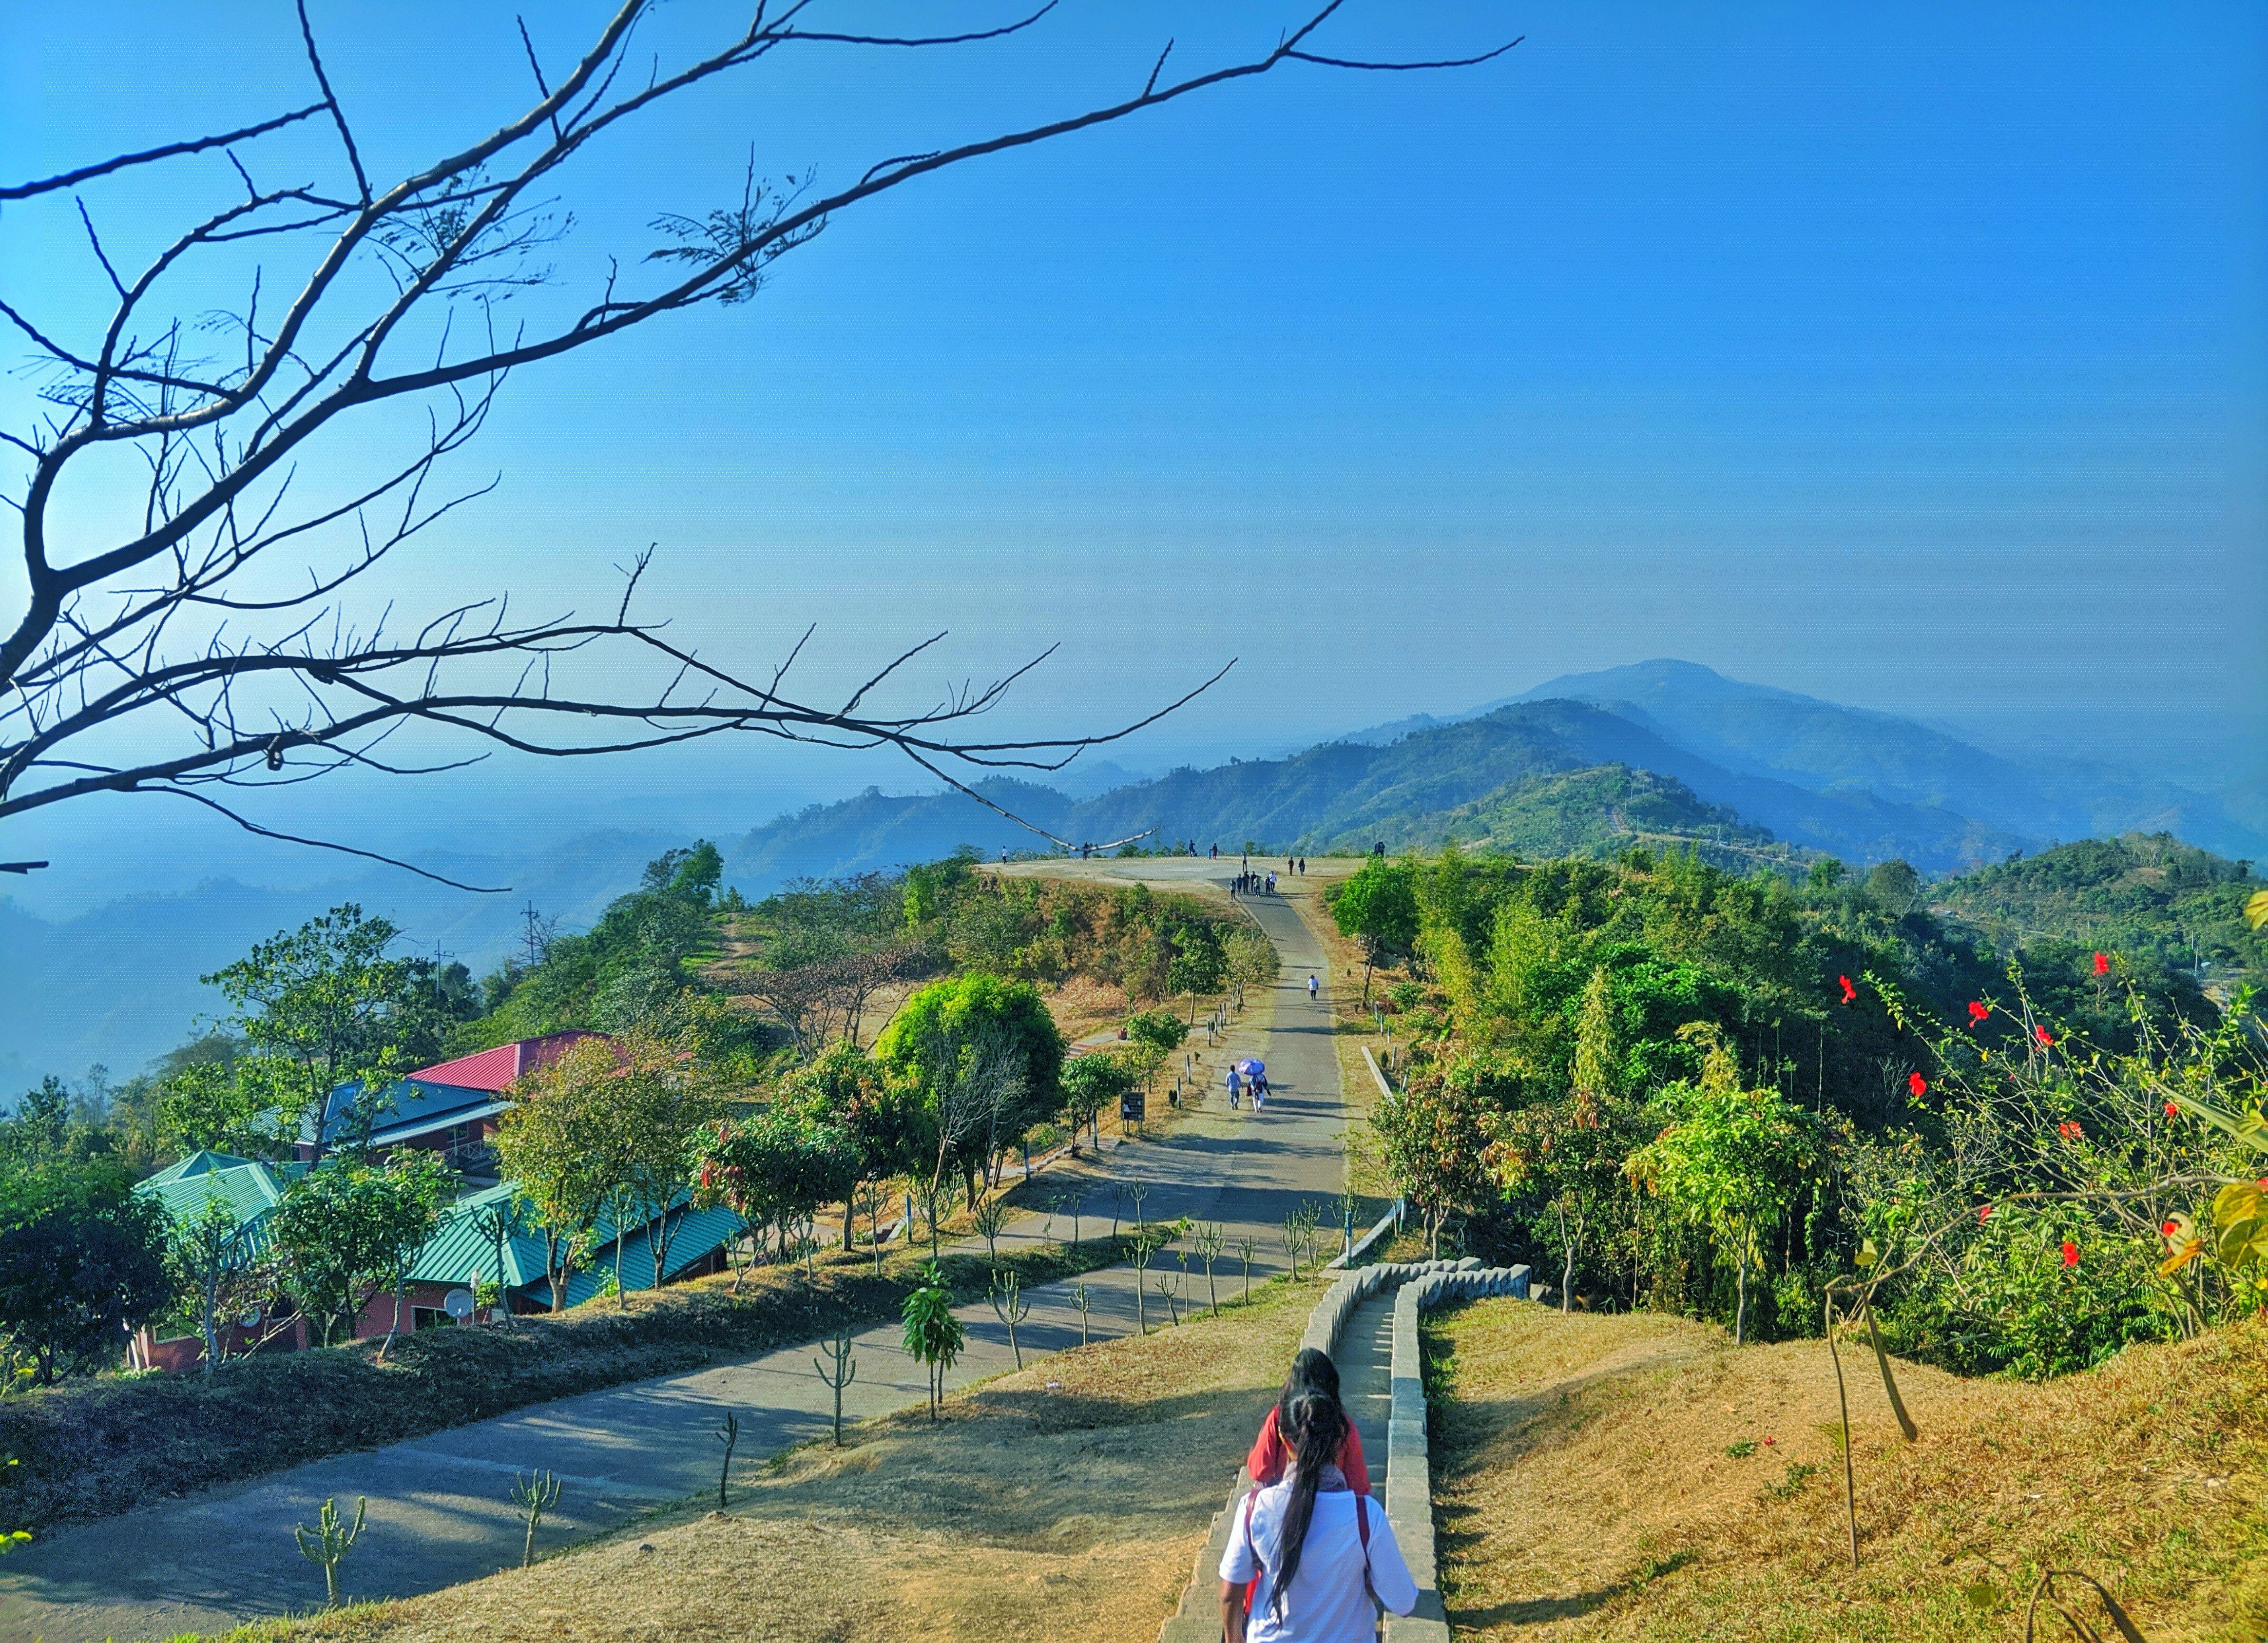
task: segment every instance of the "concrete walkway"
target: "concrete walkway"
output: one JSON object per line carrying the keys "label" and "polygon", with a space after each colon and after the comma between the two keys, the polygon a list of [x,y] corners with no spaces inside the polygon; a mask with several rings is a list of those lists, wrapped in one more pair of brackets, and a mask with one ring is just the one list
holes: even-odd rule
{"label": "concrete walkway", "polygon": [[[641,1512],[716,1488],[723,1451],[715,1435],[727,1411],[742,1423],[736,1468],[825,1433],[833,1402],[806,1346],[558,1401],[384,1448],[306,1464],[241,1485],[210,1490],[42,1537],[0,1565],[0,1642],[92,1643],[214,1629],[320,1602],[321,1572],[298,1554],[290,1528],[313,1522],[324,1499],[368,1498],[368,1527],[341,1574],[353,1597],[406,1596],[482,1576],[519,1560],[522,1530],[508,1498],[515,1472],[545,1467],[565,1485],[538,1549],[621,1525]],[[1142,1214],[1152,1222],[1190,1215],[1254,1240],[1254,1278],[1285,1269],[1279,1225],[1304,1200],[1329,1199],[1343,1185],[1343,1112],[1329,1010],[1308,1000],[1307,975],[1329,976],[1322,952],[1292,909],[1272,897],[1245,901],[1285,960],[1271,997],[1248,1012],[1274,1088],[1266,1113],[1228,1112],[1218,1090],[1166,1137],[1110,1147],[1102,1158],[1041,1176],[1085,1196],[1082,1233],[1108,1231],[1111,1181],[1147,1185]],[[894,1323],[869,1329],[856,1338],[857,1379],[845,1399],[846,1419],[882,1414],[924,1401],[924,1371],[902,1352]],[[1081,1321],[1065,1282],[1034,1289],[1019,1337],[1026,1359],[1079,1344]],[[1014,1367],[1005,1330],[986,1303],[960,1308],[970,1345],[947,1380],[958,1387]],[[1130,1332],[1136,1318],[1133,1271],[1125,1265],[1088,1275],[1094,1337]],[[1235,865],[1141,861],[1092,863],[1090,876],[1224,883]],[[1363,1436],[1381,1487],[1386,1449],[1381,1416],[1376,1441],[1366,1418]],[[1003,1243],[1037,1238],[1042,1218],[1027,1215],[1012,1225]],[[1193,1259],[1181,1302],[1203,1301],[1205,1278]],[[1241,1280],[1233,1253],[1217,1272],[1225,1296]],[[1152,1288],[1145,1305],[1152,1328],[1163,1325],[1166,1303]]]}

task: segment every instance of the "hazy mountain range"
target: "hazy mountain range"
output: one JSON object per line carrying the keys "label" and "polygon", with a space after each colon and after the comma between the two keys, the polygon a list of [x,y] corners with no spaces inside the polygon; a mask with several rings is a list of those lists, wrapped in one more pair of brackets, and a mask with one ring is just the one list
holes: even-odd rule
{"label": "hazy mountain range", "polygon": [[[1109,764],[1076,766],[1049,785],[998,779],[983,786],[988,799],[1061,838],[1100,844],[1137,834],[1236,850],[1249,839],[1279,853],[1464,842],[1536,854],[1609,848],[1644,832],[1705,839],[1733,853],[1825,851],[1858,864],[1901,856],[1929,873],[1948,873],[2080,836],[2161,829],[2230,858],[2268,859],[2258,770],[2233,771],[2217,792],[2052,750],[1992,751],[1948,729],[1726,678],[1695,664],[1660,660],[1564,678],[1446,718],[1422,715],[1328,740],[1289,755],[1143,776]],[[798,875],[822,876],[934,858],[966,843],[990,854],[1040,843],[1016,822],[958,793],[858,796],[791,810],[742,834],[715,824],[730,805],[674,806],[670,783],[654,782],[650,801],[552,815],[545,830],[462,806],[483,822],[468,834],[429,830],[414,859],[466,882],[512,885],[511,896],[470,895],[381,867],[250,886],[232,859],[206,864],[207,880],[186,893],[114,900],[73,917],[40,917],[0,896],[0,1092],[52,1071],[77,1074],[96,1059],[123,1074],[178,1041],[220,1001],[195,981],[262,938],[344,899],[395,918],[414,947],[487,969],[512,947],[528,903],[571,929],[585,925],[652,855],[705,829],[726,853],[728,881],[753,898]]]}

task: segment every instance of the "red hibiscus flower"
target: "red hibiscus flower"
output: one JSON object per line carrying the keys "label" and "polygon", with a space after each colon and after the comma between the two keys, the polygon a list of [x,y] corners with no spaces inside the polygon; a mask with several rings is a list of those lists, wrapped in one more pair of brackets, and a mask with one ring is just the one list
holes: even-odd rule
{"label": "red hibiscus flower", "polygon": [[2162,1235],[2169,1239],[2175,1237],[2179,1230],[2178,1224],[2171,1219],[2162,1224],[2161,1230]]}
{"label": "red hibiscus flower", "polygon": [[1847,975],[1838,976],[1837,979],[1842,993],[1842,1002],[1847,1005],[1856,1002],[1857,993],[1854,986]]}
{"label": "red hibiscus flower", "polygon": [[2062,1264],[2066,1268],[2075,1267],[2079,1264],[2080,1253],[2076,1243],[2066,1239],[2061,1245]]}
{"label": "red hibiscus flower", "polygon": [[2055,1042],[2053,1037],[2043,1025],[2035,1025],[2034,1035],[2037,1043],[2043,1047],[2052,1047]]}
{"label": "red hibiscus flower", "polygon": [[2083,1131],[2081,1125],[2076,1121],[2066,1120],[2058,1124],[2058,1132],[2059,1136],[2067,1140],[2076,1141],[2083,1138]]}
{"label": "red hibiscus flower", "polygon": [[1910,1072],[1908,1082],[1909,1088],[1912,1096],[1918,1099],[1925,1095],[1928,1088],[1927,1081],[1918,1071]]}
{"label": "red hibiscus flower", "polygon": [[2169,1118],[2177,1117],[2179,1114],[2179,1108],[2176,1102],[2169,1101],[2164,1104],[2164,1113]]}
{"label": "red hibiscus flower", "polygon": [[2093,954],[2093,961],[2094,973],[2098,976],[2107,975],[2110,968],[2110,961],[2107,954],[2099,951]]}
{"label": "red hibiscus flower", "polygon": [[1970,1001],[1966,1007],[1973,1025],[1982,1022],[1987,1019],[1991,1013],[1991,1006],[1980,1001]]}

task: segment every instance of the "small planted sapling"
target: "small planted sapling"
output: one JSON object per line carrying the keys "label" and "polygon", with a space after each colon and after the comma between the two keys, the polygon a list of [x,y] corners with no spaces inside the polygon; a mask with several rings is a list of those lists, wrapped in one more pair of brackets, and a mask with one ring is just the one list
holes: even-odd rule
{"label": "small planted sapling", "polygon": [[903,1349],[917,1361],[924,1364],[927,1370],[932,1421],[938,1419],[943,1378],[965,1345],[965,1330],[953,1313],[951,1294],[935,1262],[925,1265],[923,1284],[907,1296],[902,1308]]}
{"label": "small planted sapling", "polygon": [[730,1470],[740,1428],[736,1414],[728,1411],[718,1430],[714,1435],[724,1448],[718,1489],[718,1508],[720,1512],[727,1508]]}
{"label": "small planted sapling", "polygon": [[1218,1298],[1215,1285],[1215,1264],[1225,1251],[1227,1241],[1225,1227],[1219,1223],[1200,1223],[1192,1235],[1191,1241],[1203,1262],[1207,1280],[1209,1308],[1215,1316],[1218,1313]]}
{"label": "small planted sapling", "polygon": [[1126,1198],[1126,1188],[1123,1183],[1115,1180],[1107,1183],[1112,1203],[1112,1227],[1111,1237],[1114,1241],[1117,1238]]}
{"label": "small planted sapling", "polygon": [[524,1523],[523,1568],[532,1566],[537,1531],[543,1518],[559,1501],[562,1485],[547,1470],[516,1475],[511,1498]]}
{"label": "small planted sapling", "polygon": [[1257,1250],[1257,1241],[1249,1233],[1239,1234],[1235,1247],[1241,1264],[1242,1286],[1242,1302],[1248,1305],[1252,1261]]}
{"label": "small planted sapling", "polygon": [[1020,1278],[1014,1271],[995,1272],[990,1295],[991,1307],[1005,1328],[1017,1368],[1020,1371],[1022,1364],[1017,1330],[1020,1323],[1028,1315],[1029,1303],[1023,1294]]}
{"label": "small planted sapling", "polygon": [[985,1200],[974,1211],[973,1222],[975,1231],[985,1239],[988,1248],[988,1257],[997,1262],[997,1239],[1006,1225],[1011,1211],[1005,1201],[997,1197]]}
{"label": "small planted sapling", "polygon": [[1081,1347],[1089,1345],[1089,1315],[1093,1301],[1091,1291],[1084,1279],[1074,1281],[1071,1292],[1071,1298],[1080,1316],[1081,1323]]}
{"label": "small planted sapling", "polygon": [[1143,1205],[1150,1191],[1147,1183],[1137,1181],[1127,1186],[1127,1196],[1132,1206],[1138,1227],[1138,1234],[1146,1231],[1146,1222],[1144,1213]]}
{"label": "small planted sapling", "polygon": [[365,1522],[367,1498],[358,1498],[357,1509],[351,1525],[344,1524],[337,1510],[335,1498],[327,1499],[320,1510],[317,1528],[312,1530],[302,1525],[294,1525],[292,1532],[301,1555],[323,1567],[327,1593],[327,1605],[335,1609],[340,1604],[337,1567],[355,1544]]}
{"label": "small planted sapling", "polygon": [[852,1354],[852,1337],[850,1330],[846,1326],[827,1345],[827,1360],[814,1359],[814,1370],[833,1393],[833,1440],[836,1447],[842,1447],[843,1394],[856,1377],[856,1366]]}

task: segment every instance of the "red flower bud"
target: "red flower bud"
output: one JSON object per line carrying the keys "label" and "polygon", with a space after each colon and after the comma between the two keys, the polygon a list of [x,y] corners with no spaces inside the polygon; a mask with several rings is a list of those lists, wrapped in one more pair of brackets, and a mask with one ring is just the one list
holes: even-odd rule
{"label": "red flower bud", "polygon": [[2083,1138],[2083,1129],[2077,1121],[2066,1120],[2058,1124],[2058,1132],[2064,1139],[2075,1141]]}
{"label": "red flower bud", "polygon": [[2169,1101],[2164,1104],[2164,1114],[2170,1118],[2179,1116],[2179,1108],[2176,1102]]}
{"label": "red flower bud", "polygon": [[2043,1047],[2052,1047],[2056,1041],[2043,1025],[2035,1025],[2034,1035],[2037,1043]]}
{"label": "red flower bud", "polygon": [[1988,1204],[1979,1207],[1977,1213],[1977,1219],[1981,1224],[1986,1221],[1992,1211],[1992,1206]]}
{"label": "red flower bud", "polygon": [[1908,1082],[1910,1092],[1913,1097],[1918,1099],[1926,1094],[1929,1087],[1926,1079],[1918,1071],[1910,1072]]}
{"label": "red flower bud", "polygon": [[2066,1239],[2061,1245],[2062,1264],[2066,1268],[2075,1267],[2079,1264],[2080,1255],[2078,1248],[2074,1242]]}
{"label": "red flower bud", "polygon": [[2176,1235],[2178,1229],[2178,1224],[2172,1220],[2169,1220],[2161,1226],[2161,1234],[2169,1240]]}

